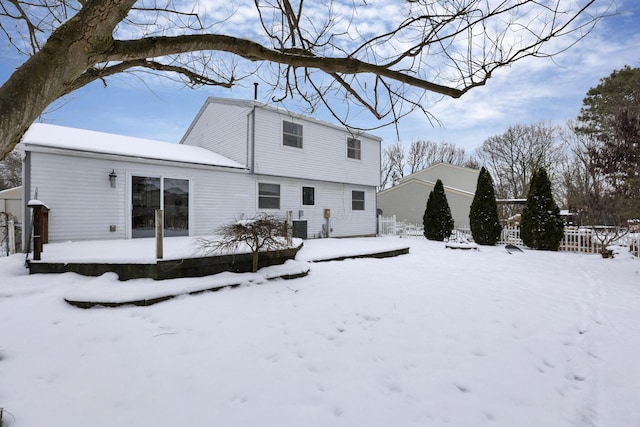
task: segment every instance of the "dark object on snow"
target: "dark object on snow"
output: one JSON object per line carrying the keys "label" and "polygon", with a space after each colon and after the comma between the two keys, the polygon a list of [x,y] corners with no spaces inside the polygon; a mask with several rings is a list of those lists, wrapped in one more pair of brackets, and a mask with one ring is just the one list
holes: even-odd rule
{"label": "dark object on snow", "polygon": [[606,249],[605,247],[600,253],[603,259],[604,258],[614,258],[614,251],[610,249]]}
{"label": "dark object on snow", "polygon": [[519,247],[515,245],[511,244],[507,244],[505,247],[506,251],[510,254],[511,254],[514,252],[523,252],[523,250]]}

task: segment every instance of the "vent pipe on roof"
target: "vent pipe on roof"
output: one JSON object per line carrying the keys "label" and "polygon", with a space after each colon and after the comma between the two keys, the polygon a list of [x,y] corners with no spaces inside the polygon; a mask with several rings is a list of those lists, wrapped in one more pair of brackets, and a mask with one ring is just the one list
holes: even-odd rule
{"label": "vent pipe on roof", "polygon": [[257,100],[258,94],[258,87],[259,83],[258,82],[254,82],[254,100]]}

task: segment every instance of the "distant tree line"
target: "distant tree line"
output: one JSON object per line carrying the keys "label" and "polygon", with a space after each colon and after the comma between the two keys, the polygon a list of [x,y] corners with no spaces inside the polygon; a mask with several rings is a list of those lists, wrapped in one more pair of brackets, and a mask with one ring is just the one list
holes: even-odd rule
{"label": "distant tree line", "polygon": [[[488,138],[471,154],[452,143],[437,143],[430,141],[414,141],[407,147],[398,141],[383,151],[382,188],[393,186],[400,178],[440,162],[479,169],[483,167],[492,175],[496,199],[526,199],[530,191],[534,175],[542,168],[551,185],[552,195],[558,204],[574,213],[576,223],[582,225],[625,225],[627,220],[640,218],[640,68],[625,67],[600,80],[599,84],[587,92],[578,117],[563,126],[542,122],[530,124],[515,124],[502,133]],[[502,217],[522,212],[522,206],[512,205],[501,212]]]}
{"label": "distant tree line", "polygon": [[465,149],[452,143],[446,142],[437,143],[433,141],[418,140],[410,143],[408,149],[405,145],[398,141],[385,149],[382,154],[381,183],[381,188],[386,188],[395,185],[399,179],[407,175],[417,172],[437,163],[445,163],[473,168],[480,167],[475,159],[466,153]]}

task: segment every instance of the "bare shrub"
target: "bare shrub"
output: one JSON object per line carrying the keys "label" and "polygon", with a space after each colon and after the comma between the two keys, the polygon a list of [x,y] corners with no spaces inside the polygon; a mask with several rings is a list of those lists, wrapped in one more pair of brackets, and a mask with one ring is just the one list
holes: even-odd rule
{"label": "bare shrub", "polygon": [[248,247],[252,254],[252,271],[256,273],[258,266],[259,252],[287,248],[290,244],[290,232],[289,228],[284,220],[272,214],[259,214],[251,219],[242,219],[222,226],[215,230],[215,236],[208,238],[204,237],[197,239],[197,244],[200,249],[209,254],[217,252],[227,253],[236,251],[243,246]]}

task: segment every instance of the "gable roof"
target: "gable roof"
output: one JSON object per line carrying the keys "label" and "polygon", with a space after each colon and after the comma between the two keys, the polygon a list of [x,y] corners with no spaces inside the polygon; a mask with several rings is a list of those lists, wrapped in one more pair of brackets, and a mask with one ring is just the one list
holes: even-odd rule
{"label": "gable roof", "polygon": [[147,139],[81,129],[48,124],[34,123],[24,135],[22,141],[26,150],[30,150],[36,147],[40,147],[69,150],[82,153],[97,153],[115,155],[127,157],[168,161],[202,165],[242,169],[247,168],[243,165],[219,154],[200,147],[163,142]]}
{"label": "gable roof", "polygon": [[434,183],[440,178],[445,185],[452,189],[456,189],[465,192],[475,193],[477,181],[480,172],[479,170],[440,162],[429,166],[412,174],[403,177],[398,180],[398,184],[409,181],[418,180]]}
{"label": "gable roof", "polygon": [[15,187],[2,190],[0,190],[0,199],[21,199],[22,197],[22,186],[19,186]]}
{"label": "gable roof", "polygon": [[218,104],[237,106],[250,109],[253,108],[259,108],[302,120],[313,122],[328,127],[340,130],[344,132],[353,132],[354,135],[359,135],[381,142],[383,138],[355,129],[351,129],[347,126],[339,125],[328,122],[271,105],[255,100],[236,99],[228,98],[208,97],[180,141],[180,145],[185,141],[195,125],[199,120],[209,104],[213,103]]}
{"label": "gable roof", "polygon": [[[379,195],[384,194],[393,190],[397,190],[403,187],[411,184],[415,184],[431,188],[435,187],[435,182],[416,178],[410,178],[414,174],[407,176],[402,179],[396,185],[382,190],[377,193]],[[472,198],[474,197],[475,193],[449,186],[443,184],[444,190],[464,196]],[[408,178],[410,179],[404,179],[404,178]]]}
{"label": "gable roof", "polygon": [[417,171],[409,175],[403,177],[398,180],[400,182],[407,180],[416,179],[421,179],[422,176],[429,176],[436,172],[437,170],[442,169],[452,169],[460,173],[466,173],[471,174],[476,176],[479,175],[479,170],[451,164],[442,162],[440,162],[431,165],[423,169]]}

